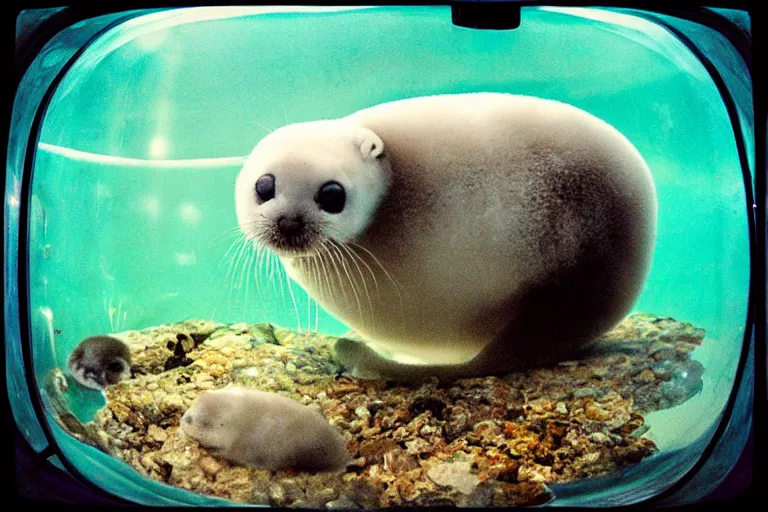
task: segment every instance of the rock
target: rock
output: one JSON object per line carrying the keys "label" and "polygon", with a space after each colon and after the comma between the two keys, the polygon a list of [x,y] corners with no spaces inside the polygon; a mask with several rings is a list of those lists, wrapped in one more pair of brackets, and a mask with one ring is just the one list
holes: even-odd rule
{"label": "rock", "polygon": [[596,395],[595,389],[591,388],[583,388],[576,390],[574,393],[574,398],[581,398],[592,397]]}
{"label": "rock", "polygon": [[598,421],[604,421],[608,420],[611,416],[610,412],[604,409],[598,403],[592,402],[585,406],[585,410],[586,416],[590,419]]}
{"label": "rock", "polygon": [[180,395],[176,394],[170,394],[162,397],[159,401],[159,405],[162,410],[167,413],[172,412],[182,412],[186,410],[185,401]]}
{"label": "rock", "polygon": [[417,460],[400,448],[396,448],[384,454],[383,459],[383,468],[384,470],[398,473],[411,470],[419,467]]}
{"label": "rock", "polygon": [[601,455],[600,452],[593,452],[585,455],[582,458],[585,462],[590,463],[594,463],[598,461],[599,460]]}
{"label": "rock", "polygon": [[669,343],[662,341],[655,341],[648,350],[648,355],[654,355],[660,352],[665,351],[674,351],[674,343]]}
{"label": "rock", "polygon": [[148,439],[156,442],[161,444],[165,442],[168,438],[167,432],[154,424],[148,426],[147,435]]}
{"label": "rock", "polygon": [[340,498],[342,499],[330,501],[325,504],[326,508],[332,510],[342,510],[357,509],[361,508],[355,503],[348,498]]}
{"label": "rock", "polygon": [[432,466],[427,472],[428,477],[434,482],[439,485],[451,487],[456,489],[463,494],[471,494],[474,488],[478,485],[479,481],[478,477],[471,472],[471,462],[467,461],[457,461],[455,462],[448,462],[438,463]]}
{"label": "rock", "polygon": [[285,489],[280,485],[276,483],[268,488],[267,495],[271,504],[281,507],[286,505],[285,499],[286,497]]}
{"label": "rock", "polygon": [[595,442],[603,444],[612,444],[611,438],[607,435],[603,433],[599,432],[594,432],[588,436],[589,439]]}
{"label": "rock", "polygon": [[639,382],[648,383],[654,382],[657,379],[653,371],[649,369],[645,369],[634,377],[634,380]]}
{"label": "rock", "polygon": [[644,424],[639,427],[630,433],[630,436],[634,438],[639,438],[643,436],[650,428],[650,426],[646,424]]}
{"label": "rock", "polygon": [[327,506],[327,503],[335,499],[339,494],[337,490],[331,487],[327,487],[317,492],[314,496],[315,500]]}
{"label": "rock", "polygon": [[494,494],[492,486],[497,482],[489,481],[485,481],[476,486],[466,499],[466,506],[474,508],[487,508],[491,506],[493,502],[493,498]]}
{"label": "rock", "polygon": [[213,476],[217,474],[221,470],[222,466],[221,464],[211,457],[202,457],[198,462],[199,465],[204,472],[209,476]]}
{"label": "rock", "polygon": [[412,440],[405,442],[406,449],[406,453],[413,455],[419,455],[425,453],[430,453],[434,448],[431,444],[421,438],[417,438]]}
{"label": "rock", "polygon": [[257,505],[261,505],[268,506],[270,502],[270,499],[267,490],[263,489],[254,489],[252,497],[252,503]]}
{"label": "rock", "polygon": [[543,466],[533,467],[525,466],[519,468],[517,479],[521,482],[531,482],[542,483],[551,479],[551,468]]}

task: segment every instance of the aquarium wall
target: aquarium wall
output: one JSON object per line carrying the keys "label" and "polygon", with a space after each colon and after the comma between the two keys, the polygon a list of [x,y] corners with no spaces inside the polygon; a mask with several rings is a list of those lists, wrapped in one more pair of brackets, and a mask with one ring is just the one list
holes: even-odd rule
{"label": "aquarium wall", "polygon": [[[31,170],[28,234],[12,230],[6,235],[7,248],[26,238],[28,251],[29,337],[10,336],[7,348],[9,367],[21,364],[20,340],[31,342],[36,381],[51,408],[63,402],[72,419],[50,418],[56,441],[74,466],[85,472],[103,489],[144,504],[208,504],[219,498],[238,503],[296,506],[321,500],[308,491],[314,484],[330,490],[326,501],[360,505],[328,481],[276,478],[286,490],[298,484],[302,498],[274,497],[257,487],[244,489],[238,466],[218,460],[177,434],[180,415],[197,392],[236,381],[287,395],[316,408],[347,434],[362,462],[344,482],[368,480],[382,498],[369,506],[420,504],[419,480],[405,490],[402,475],[419,468],[434,500],[484,506],[543,503],[552,499],[543,487],[637,468],[616,500],[638,501],[660,491],[696,463],[729,401],[744,348],[750,280],[750,244],[746,189],[736,137],[752,142],[751,110],[739,110],[743,133],[736,133],[720,91],[699,59],[672,32],[632,11],[524,6],[519,29],[507,31],[472,30],[452,25],[448,6],[365,8],[283,8],[249,7],[179,9],[138,15],[104,32],[81,53],[58,83],[41,117]],[[614,340],[643,346],[641,353],[563,365],[536,375],[545,382],[568,379],[562,399],[541,389],[521,401],[522,416],[540,414],[539,424],[515,423],[520,414],[475,416],[466,429],[469,448],[456,449],[449,434],[439,439],[456,452],[476,454],[485,477],[510,485],[484,501],[432,470],[453,457],[447,450],[434,455],[410,438],[397,438],[398,425],[408,431],[423,414],[447,433],[453,412],[469,397],[458,388],[392,388],[350,380],[347,400],[359,400],[349,416],[336,411],[344,396],[335,382],[324,392],[304,378],[298,361],[325,372],[333,358],[325,343],[348,332],[350,327],[317,304],[273,259],[259,257],[241,241],[234,205],[234,182],[247,156],[268,133],[289,123],[338,118],[381,103],[419,96],[469,92],[502,92],[558,100],[580,108],[616,127],[638,150],[651,170],[658,199],[658,227],[651,269],[628,325]],[[67,377],[67,358],[82,340],[95,334],[116,334],[131,343],[137,371],[123,392],[86,390]],[[591,400],[642,429],[579,424],[579,454],[528,457],[511,446],[514,428],[544,440],[553,411],[582,407]],[[702,32],[709,52],[730,63],[729,84],[750,96],[748,74],[718,35]],[[8,173],[6,219],[17,215],[21,168]],[[255,360],[235,348],[264,339],[265,325],[281,351],[269,347]],[[373,416],[368,424],[390,449],[367,446],[356,414]],[[524,382],[512,377],[477,384],[480,394],[501,385],[512,397]],[[16,418],[31,416],[26,397],[14,396]],[[403,402],[411,405],[403,424],[387,424]],[[600,485],[568,500],[577,506],[582,495],[600,504]],[[174,350],[187,334],[211,340]],[[162,387],[172,378],[185,388],[176,397]],[[173,356],[200,361],[185,367],[166,364]],[[158,418],[144,418],[146,401],[155,401]],[[414,390],[432,397],[416,408]],[[32,89],[33,78],[25,79],[19,94]],[[655,482],[638,489],[642,473]],[[194,478],[180,471],[200,464]],[[6,274],[16,261],[7,255]],[[630,387],[647,391],[632,396]],[[439,401],[439,414],[428,405]]]}

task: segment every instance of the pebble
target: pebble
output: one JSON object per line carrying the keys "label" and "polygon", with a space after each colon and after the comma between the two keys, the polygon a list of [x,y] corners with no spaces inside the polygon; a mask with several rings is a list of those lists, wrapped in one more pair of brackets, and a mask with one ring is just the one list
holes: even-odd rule
{"label": "pebble", "polygon": [[426,441],[420,438],[416,438],[405,442],[406,449],[406,453],[413,455],[418,455],[424,453],[428,453],[432,451],[433,447]]}
{"label": "pebble", "polygon": [[147,437],[157,442],[161,443],[165,442],[168,438],[167,432],[161,428],[153,424],[148,426],[147,433]]}
{"label": "pebble", "polygon": [[349,428],[349,423],[341,417],[334,417],[330,419],[329,423],[334,426],[338,427],[341,429],[345,429]]}
{"label": "pebble", "polygon": [[610,413],[598,405],[599,404],[592,403],[585,405],[585,413],[588,418],[593,420],[604,421],[609,419],[611,415]]}
{"label": "pebble", "polygon": [[210,457],[204,457],[200,459],[199,458],[198,463],[201,468],[207,475],[212,476],[219,472],[222,467],[222,465],[214,459]]}
{"label": "pebble", "polygon": [[630,436],[634,438],[639,438],[644,434],[650,429],[650,425],[644,424],[639,427],[630,433]]}
{"label": "pebble", "polygon": [[603,433],[599,432],[594,432],[588,436],[589,439],[596,442],[603,444],[608,444],[612,442],[611,438],[607,435]]}
{"label": "pebble", "polygon": [[315,499],[320,502],[325,503],[329,502],[335,498],[336,498],[338,493],[335,489],[328,487],[330,488],[325,488],[317,492]]}
{"label": "pebble", "polygon": [[583,460],[588,463],[592,463],[597,462],[600,458],[601,455],[600,452],[593,452],[587,454],[583,456]]}
{"label": "pebble", "polygon": [[254,504],[259,505],[269,505],[269,497],[266,491],[260,490],[255,490],[252,497]]}
{"label": "pebble", "polygon": [[184,402],[181,396],[174,394],[163,396],[159,401],[160,408],[167,409],[175,408],[183,411],[184,407]]}
{"label": "pebble", "polygon": [[279,484],[275,483],[268,488],[267,494],[270,501],[280,506],[285,498],[285,491],[283,487]]}
{"label": "pebble", "polygon": [[471,462],[467,461],[458,461],[456,462],[438,463],[431,467],[427,472],[427,476],[438,485],[452,487],[464,494],[470,494],[480,481],[477,476],[471,472]]}
{"label": "pebble", "polygon": [[518,478],[520,481],[541,482],[543,483],[547,480],[545,476],[532,468],[528,467],[521,467],[518,472]]}
{"label": "pebble", "polygon": [[424,425],[420,430],[419,433],[423,436],[430,435],[428,434],[436,433],[439,429],[439,427],[432,426],[428,425]]}
{"label": "pebble", "polygon": [[674,344],[661,341],[657,341],[652,344],[648,351],[648,355],[652,355],[663,350],[674,350]]}
{"label": "pebble", "polygon": [[646,369],[634,376],[634,380],[638,382],[649,383],[653,382],[657,379],[653,371],[649,369]]}
{"label": "pebble", "polygon": [[576,390],[574,393],[574,398],[583,398],[595,396],[596,392],[593,388],[583,388]]}
{"label": "pebble", "polygon": [[328,509],[356,509],[360,508],[359,506],[348,498],[343,498],[327,502],[325,506]]}

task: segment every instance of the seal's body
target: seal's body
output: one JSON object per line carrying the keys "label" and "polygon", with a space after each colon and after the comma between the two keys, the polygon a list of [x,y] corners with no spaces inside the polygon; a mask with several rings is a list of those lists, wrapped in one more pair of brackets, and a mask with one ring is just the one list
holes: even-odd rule
{"label": "seal's body", "polygon": [[657,208],[654,184],[645,162],[628,140],[608,124],[573,106],[539,98],[489,93],[416,98],[378,105],[341,119],[288,125],[265,137],[252,152],[235,185],[238,219],[245,234],[278,253],[292,278],[376,349],[414,357],[424,364],[401,364],[383,359],[366,346],[345,339],[336,347],[341,359],[358,375],[410,380],[431,375],[454,377],[488,374],[548,363],[571,354],[628,314],[647,277],[655,241]]}
{"label": "seal's body", "polygon": [[291,399],[271,393],[231,386],[219,390],[204,392],[198,396],[182,417],[181,424],[182,432],[199,441],[201,445],[213,449],[221,456],[235,463],[274,470],[287,469],[310,471],[335,471],[343,469],[352,460],[346,449],[346,440],[326,420],[320,413]]}
{"label": "seal's body", "polygon": [[127,345],[120,340],[110,336],[92,336],[82,341],[71,354],[67,362],[68,371],[79,384],[92,389],[103,390],[108,386],[117,384],[121,381],[130,377],[131,365],[132,360],[130,350]]}

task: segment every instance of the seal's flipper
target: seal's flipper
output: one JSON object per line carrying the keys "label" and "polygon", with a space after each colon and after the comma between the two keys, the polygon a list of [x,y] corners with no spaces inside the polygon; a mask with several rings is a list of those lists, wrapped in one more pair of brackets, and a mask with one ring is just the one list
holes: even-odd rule
{"label": "seal's flipper", "polygon": [[538,298],[533,294],[516,307],[523,313],[522,319],[511,323],[506,327],[470,361],[458,364],[438,364],[434,365],[401,363],[382,356],[376,352],[365,343],[346,338],[339,338],[334,347],[338,359],[350,375],[362,379],[383,379],[400,383],[419,383],[434,377],[443,382],[449,382],[457,379],[498,375],[549,365],[561,360],[576,356],[580,353],[574,350],[579,344],[572,347],[564,346],[544,352],[538,349],[541,345],[552,344],[547,338],[557,336],[557,326],[552,327],[552,333],[541,328],[541,319],[528,313],[527,304],[534,303]]}
{"label": "seal's flipper", "polygon": [[337,340],[334,346],[336,356],[343,367],[350,376],[357,378],[368,380],[372,380],[384,378],[384,376],[379,370],[382,366],[386,365],[387,360],[379,355],[362,341],[345,337]]}
{"label": "seal's flipper", "polygon": [[359,342],[344,338],[339,338],[334,347],[337,357],[349,374],[354,377],[367,380],[382,379],[400,383],[420,383],[435,377],[442,381],[451,381],[457,379],[485,375],[484,365],[480,362],[485,360],[482,353],[472,360],[466,363],[456,364],[426,365],[402,363],[381,356],[364,343]]}

